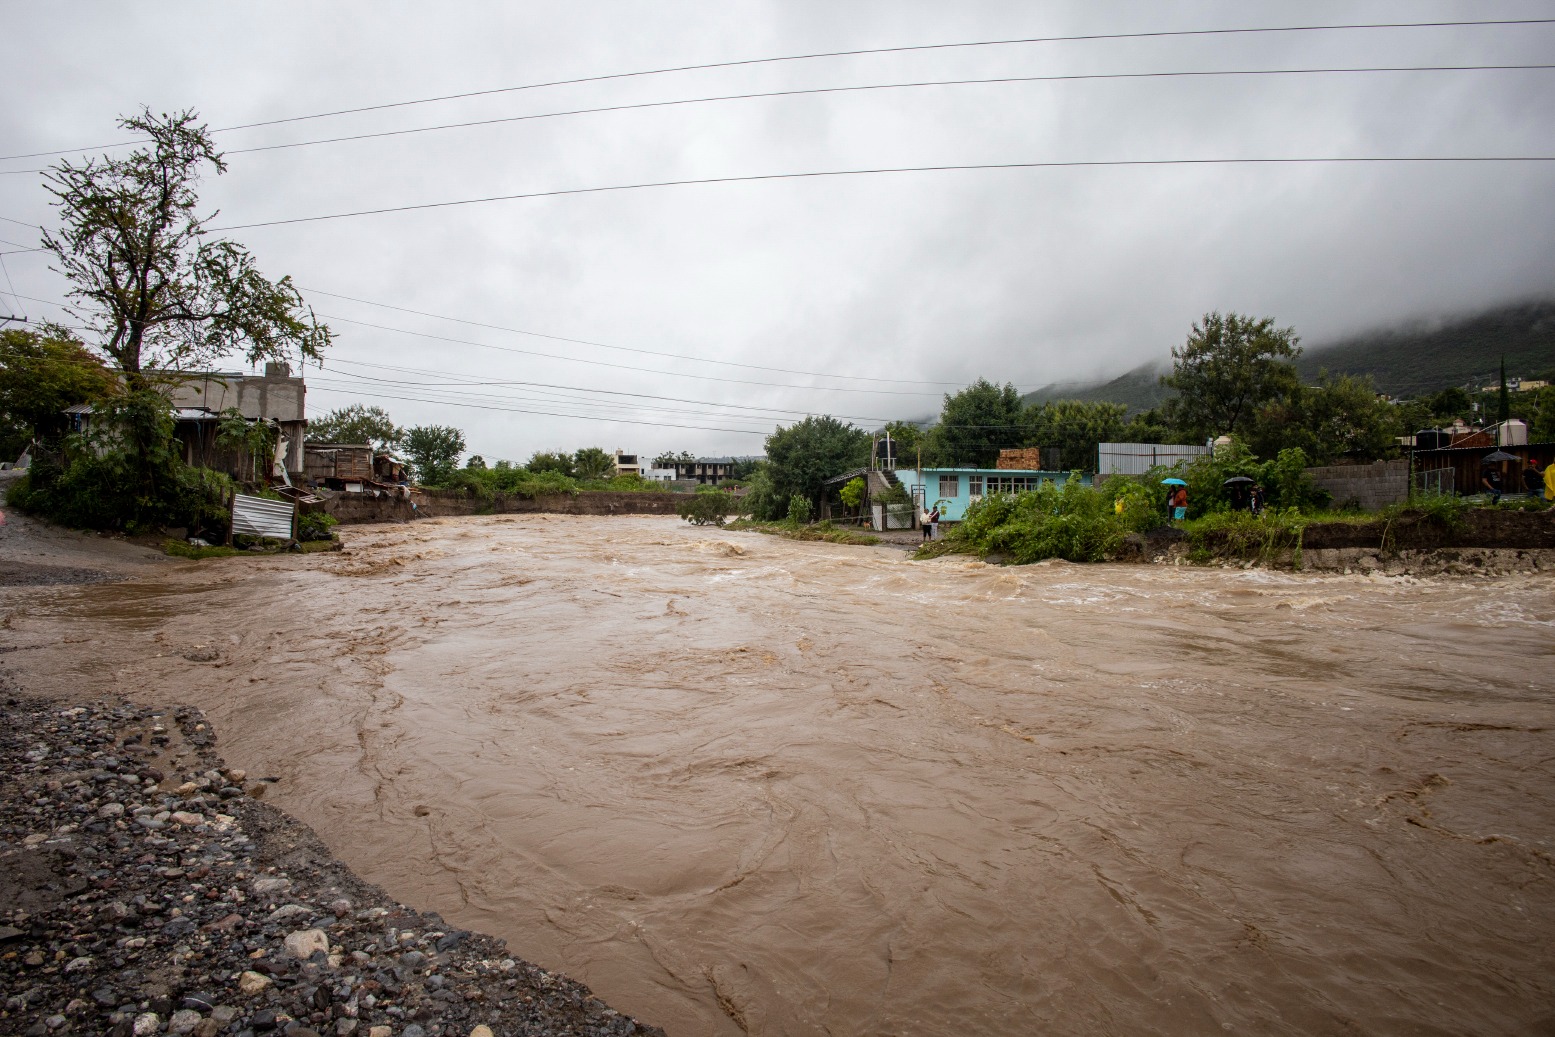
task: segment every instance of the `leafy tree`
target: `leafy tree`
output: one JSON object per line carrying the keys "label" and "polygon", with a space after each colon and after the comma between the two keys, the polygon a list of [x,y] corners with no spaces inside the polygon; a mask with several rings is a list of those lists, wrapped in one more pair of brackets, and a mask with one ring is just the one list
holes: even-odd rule
{"label": "leafy tree", "polygon": [[864,479],[857,477],[844,484],[839,492],[839,496],[842,502],[847,508],[855,510],[859,508],[863,500],[866,487]]}
{"label": "leafy tree", "polygon": [[788,520],[796,524],[804,524],[809,522],[812,514],[812,506],[810,500],[802,494],[796,493],[790,497],[787,513]]}
{"label": "leafy tree", "polygon": [[984,379],[979,380],[954,395],[946,394],[939,423],[930,433],[937,462],[946,466],[989,468],[994,466],[1001,448],[1017,445],[1023,434],[1022,411],[1019,395],[1012,384],[997,386]]}
{"label": "leafy tree", "polygon": [[584,480],[596,480],[608,478],[615,473],[615,460],[613,455],[597,447],[587,447],[577,451],[573,458],[573,465],[576,478]]}
{"label": "leafy tree", "polygon": [[404,449],[415,477],[423,485],[437,485],[447,482],[454,474],[459,456],[466,449],[462,431],[451,427],[430,425],[412,427],[405,432]]}
{"label": "leafy tree", "polygon": [[677,514],[683,519],[696,525],[710,525],[723,526],[728,515],[736,512],[737,506],[732,495],[725,491],[709,486],[702,486],[697,492],[685,495],[677,503]]}
{"label": "leafy tree", "polygon": [[1546,442],[1555,441],[1555,386],[1547,386],[1536,390],[1518,395],[1532,398],[1524,405],[1529,423],[1529,442]]}
{"label": "leafy tree", "polygon": [[358,403],[334,410],[309,422],[309,438],[316,442],[343,444],[371,444],[378,452],[389,452],[398,448],[405,433],[394,424],[388,412],[383,407],[363,405]]}
{"label": "leafy tree", "polygon": [[116,381],[101,362],[65,329],[46,324],[38,331],[18,329],[0,330],[0,459],[11,460],[19,456],[34,438],[55,439],[65,431],[68,421],[62,412],[66,407],[101,399],[116,389]]}
{"label": "leafy tree", "polygon": [[261,468],[261,458],[269,459],[273,456],[278,430],[263,420],[250,421],[236,407],[223,411],[218,422],[215,436],[217,445],[245,457],[248,461],[250,481],[260,481],[262,474],[269,474],[269,464]]}
{"label": "leafy tree", "polygon": [[1023,414],[1024,442],[1033,445],[1058,447],[1060,455],[1059,465],[1061,469],[1094,471],[1096,467],[1098,442],[1124,442],[1127,406],[1115,403],[1062,400],[1031,405]]}
{"label": "leafy tree", "polygon": [[868,432],[829,416],[811,416],[789,427],[780,427],[766,439],[767,464],[764,469],[774,497],[786,513],[789,499],[797,494],[813,502],[819,499],[825,479],[867,464],[871,440]]}
{"label": "leafy tree", "polygon": [[574,477],[576,473],[573,456],[565,452],[536,452],[530,459],[526,466],[531,473],[552,473],[569,478]]}
{"label": "leafy tree", "polygon": [[467,459],[465,467],[469,470],[485,470],[487,465],[482,455],[474,454]]}
{"label": "leafy tree", "polygon": [[1499,380],[1499,387],[1497,401],[1497,422],[1505,422],[1511,418],[1511,407],[1510,396],[1507,383],[1505,360],[1503,356],[1500,363]]}
{"label": "leafy tree", "polygon": [[1286,392],[1298,383],[1293,359],[1301,353],[1293,328],[1276,329],[1272,319],[1213,312],[1194,325],[1183,347],[1173,347],[1174,371],[1162,378],[1162,384],[1178,393],[1165,404],[1168,418],[1176,431],[1193,439],[1242,434],[1250,426],[1259,407]]}
{"label": "leafy tree", "polygon": [[1294,385],[1279,398],[1262,405],[1247,434],[1247,443],[1258,456],[1273,457],[1285,448],[1300,448],[1314,464],[1326,464],[1346,455],[1374,461],[1389,453],[1394,445],[1394,436],[1402,433],[1392,406],[1379,397],[1370,376],[1358,377],[1347,375],[1332,376],[1321,370],[1317,387]]}
{"label": "leafy tree", "polygon": [[745,481],[746,491],[741,504],[754,518],[764,520],[775,520],[783,517],[786,500],[778,495],[771,478],[769,463],[760,463]]}
{"label": "leafy tree", "polygon": [[273,283],[260,274],[250,253],[236,242],[210,238],[205,226],[215,213],[199,215],[197,187],[207,165],[222,173],[226,165],[193,110],[158,117],[145,108],[140,115],[120,120],[125,131],[150,142],[124,158],[99,157],[79,164],[64,159],[44,177],[59,209],[59,230],[43,234],[43,244],[70,283],[71,315],[95,332],[96,344],[123,373],[130,391],[146,388],[153,372],[198,370],[229,353],[240,352],[249,361],[320,358],[332,339],[329,329],[317,320],[287,276]]}

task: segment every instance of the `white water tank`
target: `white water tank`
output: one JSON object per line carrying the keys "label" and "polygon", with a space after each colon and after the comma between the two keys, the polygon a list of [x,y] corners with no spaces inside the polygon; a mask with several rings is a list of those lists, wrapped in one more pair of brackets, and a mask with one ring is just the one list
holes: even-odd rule
{"label": "white water tank", "polygon": [[1512,419],[1500,424],[1498,428],[1498,446],[1523,446],[1528,444],[1528,434],[1526,422],[1520,419]]}

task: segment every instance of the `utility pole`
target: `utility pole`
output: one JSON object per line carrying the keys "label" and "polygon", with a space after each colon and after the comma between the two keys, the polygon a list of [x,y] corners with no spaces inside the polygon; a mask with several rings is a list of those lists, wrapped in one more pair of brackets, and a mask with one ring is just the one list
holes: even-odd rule
{"label": "utility pole", "polygon": [[28,318],[24,316],[20,317],[12,315],[8,315],[6,316],[0,316],[0,324],[11,322],[28,323]]}

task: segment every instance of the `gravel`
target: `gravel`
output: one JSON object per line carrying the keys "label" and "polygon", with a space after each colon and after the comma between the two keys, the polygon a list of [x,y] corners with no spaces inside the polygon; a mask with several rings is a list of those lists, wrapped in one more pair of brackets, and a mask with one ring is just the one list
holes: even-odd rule
{"label": "gravel", "polygon": [[267,783],[223,766],[209,723],[192,708],[159,711],[116,701],[70,706],[10,694],[0,699],[0,1034],[188,1035],[386,1037],[663,1034],[609,1008],[580,984],[512,957],[498,939],[449,927],[435,912],[417,913],[355,877],[304,825],[257,800]]}

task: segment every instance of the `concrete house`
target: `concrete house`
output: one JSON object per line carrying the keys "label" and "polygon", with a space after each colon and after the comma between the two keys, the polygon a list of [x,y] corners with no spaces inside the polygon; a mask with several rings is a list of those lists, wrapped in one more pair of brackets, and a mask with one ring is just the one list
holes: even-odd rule
{"label": "concrete house", "polygon": [[288,363],[266,363],[263,375],[238,372],[204,372],[186,377],[171,387],[169,392],[181,426],[195,426],[191,429],[180,428],[180,438],[186,442],[186,461],[204,463],[199,453],[213,449],[214,428],[222,411],[235,407],[246,419],[272,421],[279,429],[277,460],[296,481],[304,471],[305,406],[306,386],[302,376],[293,376]]}

